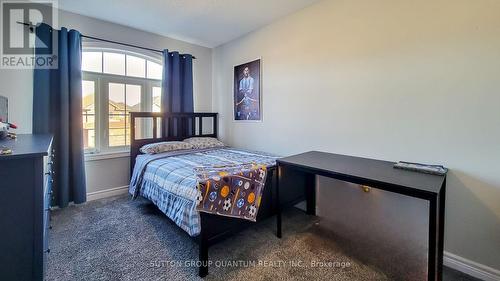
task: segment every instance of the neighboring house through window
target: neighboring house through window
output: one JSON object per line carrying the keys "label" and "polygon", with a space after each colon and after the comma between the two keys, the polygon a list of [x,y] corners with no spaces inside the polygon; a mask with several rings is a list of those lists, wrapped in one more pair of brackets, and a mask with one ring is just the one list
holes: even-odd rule
{"label": "neighboring house through window", "polygon": [[88,48],[84,48],[82,53],[83,89],[82,112],[83,116],[84,148],[87,153],[110,152],[116,152],[127,151],[130,144],[130,127],[129,112],[144,111],[161,112],[161,90],[162,68],[161,62],[151,57],[120,50]]}

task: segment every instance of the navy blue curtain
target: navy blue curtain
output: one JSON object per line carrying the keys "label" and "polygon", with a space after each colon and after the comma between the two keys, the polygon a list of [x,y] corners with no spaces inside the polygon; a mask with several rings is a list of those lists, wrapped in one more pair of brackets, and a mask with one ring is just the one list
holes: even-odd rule
{"label": "navy blue curtain", "polygon": [[46,47],[38,42],[51,42],[52,36],[57,36],[57,59],[58,67],[54,69],[48,69],[34,68],[33,114],[33,133],[49,133],[54,135],[53,147],[55,151],[54,169],[54,187],[55,203],[61,207],[67,206],[69,202],[82,203],[86,201],[86,192],[85,173],[83,149],[82,102],[81,42],[81,36],[79,32],[74,30],[69,31],[65,28],[54,30],[45,23],[36,28],[37,40],[35,55],[39,56],[46,53]]}
{"label": "navy blue curtain", "polygon": [[[192,55],[186,54],[180,54],[177,52],[170,52],[167,50],[163,50],[163,61],[164,65],[163,69],[162,88],[162,95],[161,100],[162,112],[167,112],[180,113],[185,112],[187,113],[194,112],[193,91],[193,74],[192,65],[193,59]],[[191,122],[187,122],[187,124],[182,124],[176,120],[172,120],[171,122],[163,122],[164,125],[163,132],[167,132],[170,127],[171,132],[177,132],[176,127],[184,125],[187,131],[183,134],[188,135],[191,130]]]}

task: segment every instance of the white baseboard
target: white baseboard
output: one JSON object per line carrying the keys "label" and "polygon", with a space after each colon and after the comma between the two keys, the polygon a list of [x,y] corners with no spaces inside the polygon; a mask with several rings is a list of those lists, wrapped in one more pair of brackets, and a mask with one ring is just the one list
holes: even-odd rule
{"label": "white baseboard", "polygon": [[451,253],[445,251],[444,254],[443,261],[444,265],[467,274],[476,278],[486,281],[500,281],[500,270],[495,269],[479,263],[472,261]]}
{"label": "white baseboard", "polygon": [[110,188],[108,189],[92,192],[87,193],[87,201],[91,201],[95,200],[114,196],[119,195],[126,194],[128,191],[129,186],[122,186],[120,187]]}

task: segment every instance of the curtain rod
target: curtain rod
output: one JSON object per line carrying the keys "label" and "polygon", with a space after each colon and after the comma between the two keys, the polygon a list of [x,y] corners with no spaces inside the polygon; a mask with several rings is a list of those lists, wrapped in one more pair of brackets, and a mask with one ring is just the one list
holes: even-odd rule
{"label": "curtain rod", "polygon": [[[82,37],[90,39],[109,43],[121,45],[130,47],[142,49],[154,52],[163,53],[163,51],[161,50],[154,49],[140,46],[131,44],[114,41],[112,40],[104,39],[92,36],[81,34],[81,38]],[[29,27],[30,31],[33,32],[36,26],[30,23],[20,22],[19,21],[16,23]],[[192,56],[193,59],[196,59],[196,57]]]}

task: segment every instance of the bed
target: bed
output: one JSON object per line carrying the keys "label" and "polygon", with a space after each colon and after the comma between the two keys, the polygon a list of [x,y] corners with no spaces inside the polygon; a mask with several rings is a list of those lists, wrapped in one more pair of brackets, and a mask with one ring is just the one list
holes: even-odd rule
{"label": "bed", "polygon": [[[131,126],[130,155],[131,178],[129,192],[133,197],[140,196],[152,202],[161,211],[199,244],[199,276],[204,278],[208,273],[208,247],[250,226],[276,214],[276,210],[282,206],[294,204],[305,199],[305,190],[301,188],[287,188],[278,196],[276,187],[277,173],[275,165],[277,157],[271,154],[227,147],[222,147],[173,151],[157,154],[142,154],[139,149],[147,144],[165,141],[177,141],[192,137],[210,137],[217,138],[217,113],[167,113],[133,112],[130,117]],[[267,173],[257,214],[254,221],[198,211],[196,207],[199,194],[197,186],[198,179],[195,170],[200,167],[232,165],[237,168],[248,163],[258,163],[266,166]]]}

